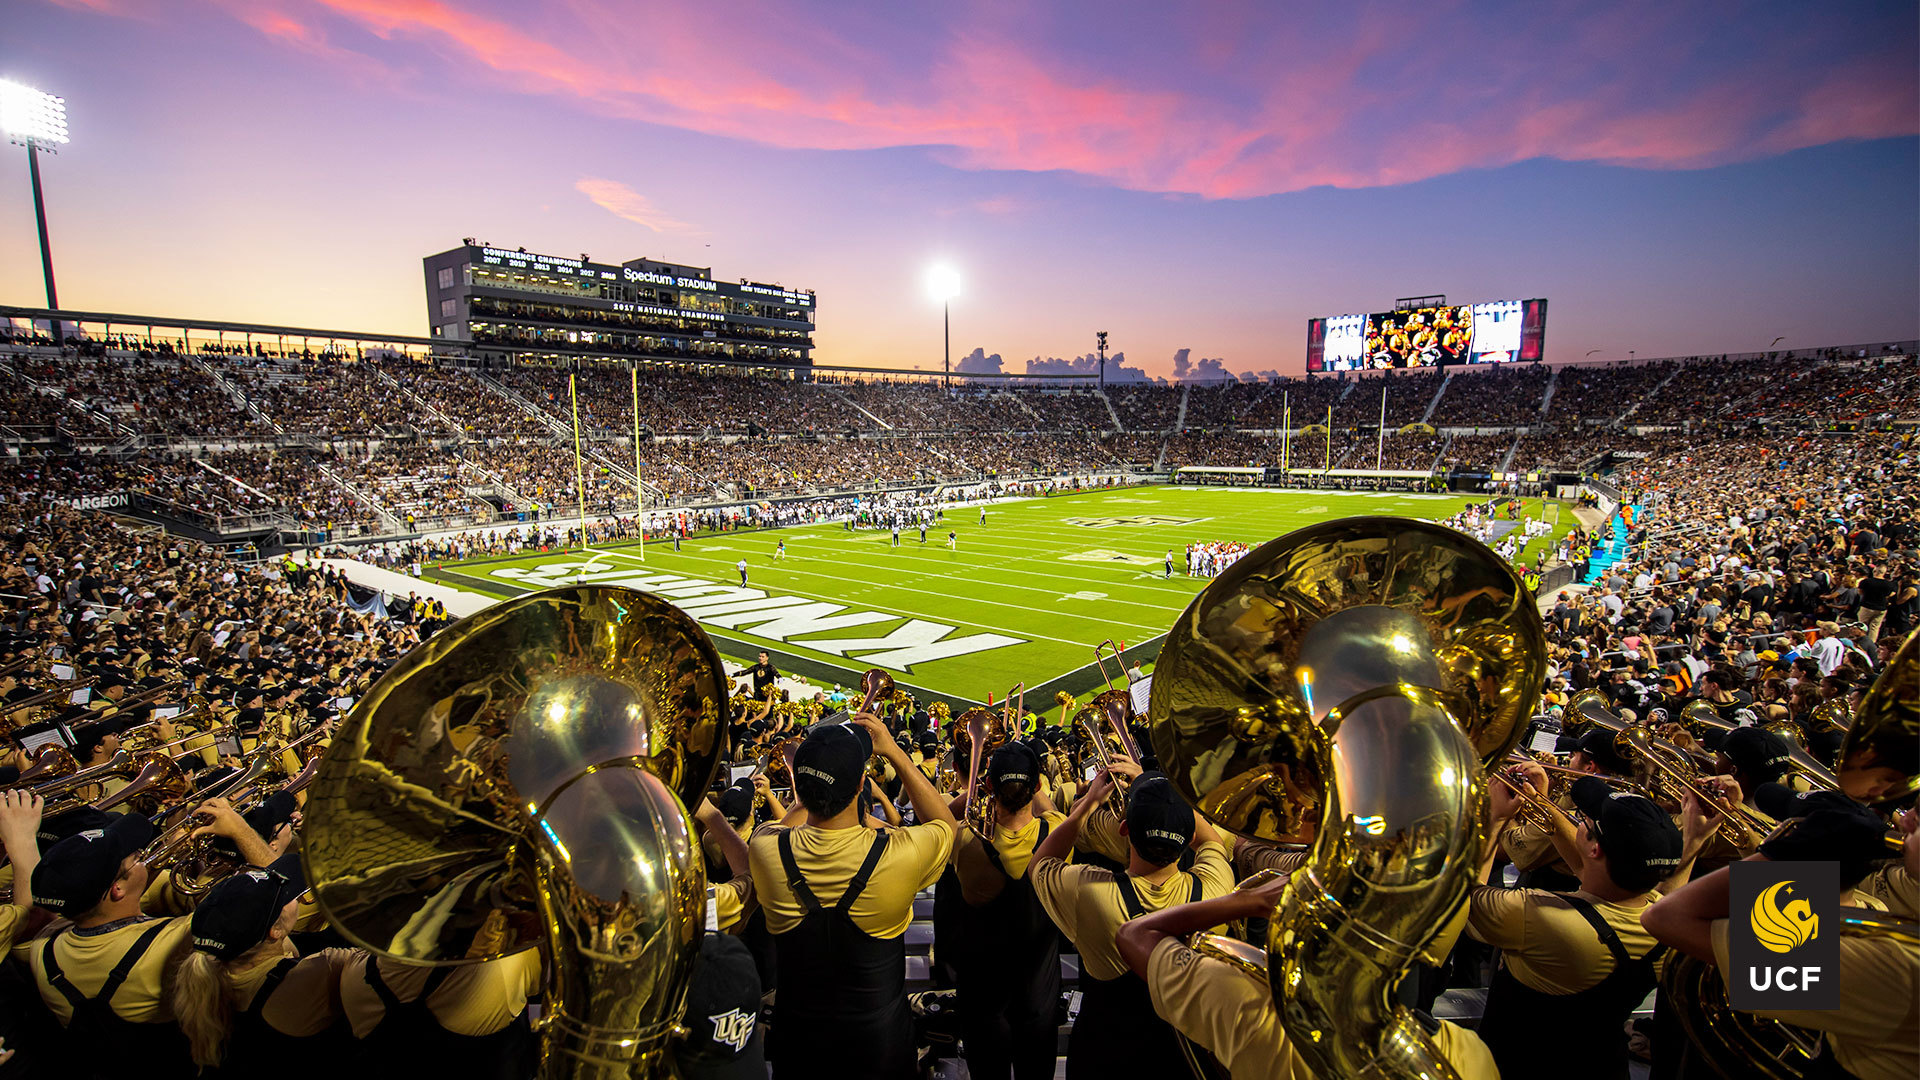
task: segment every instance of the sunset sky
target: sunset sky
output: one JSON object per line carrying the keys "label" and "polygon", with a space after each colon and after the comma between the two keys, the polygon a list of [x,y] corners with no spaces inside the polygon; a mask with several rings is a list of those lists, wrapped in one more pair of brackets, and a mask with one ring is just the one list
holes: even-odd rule
{"label": "sunset sky", "polygon": [[[464,3],[429,0],[8,0],[0,74],[66,97],[73,143],[42,162],[61,298],[68,308],[425,333],[421,257],[473,236],[498,245],[613,262],[647,255],[819,292],[818,363],[888,367],[940,366],[940,311],[924,286],[930,265],[952,264],[965,284],[953,307],[954,357],[979,349],[1021,372],[1030,360],[1090,353],[1096,329],[1146,373],[1302,371],[1308,317],[1387,308],[1396,297],[1444,292],[1452,301],[1548,296],[1547,359],[1672,355],[1920,337],[1920,19],[1911,0],[1890,3],[1246,2],[650,4],[612,0]],[[43,303],[24,151],[0,154],[0,302]]]}

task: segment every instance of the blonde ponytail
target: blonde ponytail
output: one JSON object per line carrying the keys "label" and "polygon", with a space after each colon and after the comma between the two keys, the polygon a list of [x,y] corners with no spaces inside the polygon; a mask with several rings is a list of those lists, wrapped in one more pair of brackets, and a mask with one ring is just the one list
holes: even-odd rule
{"label": "blonde ponytail", "polygon": [[196,1065],[206,1068],[217,1067],[221,1062],[232,1025],[232,1005],[226,966],[210,953],[197,949],[191,949],[175,974],[169,1003],[178,1025],[189,1041],[191,1056]]}

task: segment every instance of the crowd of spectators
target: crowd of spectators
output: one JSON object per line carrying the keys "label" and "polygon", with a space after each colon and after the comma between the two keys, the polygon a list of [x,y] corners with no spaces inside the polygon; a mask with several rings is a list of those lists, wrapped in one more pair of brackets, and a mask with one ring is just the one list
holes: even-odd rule
{"label": "crowd of spectators", "polygon": [[213,364],[214,369],[283,432],[332,436],[409,436],[417,432],[437,434],[441,425],[414,397],[400,392],[368,362],[305,365],[253,358],[235,358]]}
{"label": "crowd of spectators", "polygon": [[1553,371],[1537,364],[1490,368],[1476,367],[1458,370],[1428,421],[1432,426],[1503,426],[1532,424],[1538,419],[1544,391]]}
{"label": "crowd of spectators", "polygon": [[1556,382],[1553,396],[1542,419],[1569,424],[1586,421],[1611,423],[1622,416],[1676,370],[1679,361],[1660,361],[1642,364],[1620,364],[1563,367]]}

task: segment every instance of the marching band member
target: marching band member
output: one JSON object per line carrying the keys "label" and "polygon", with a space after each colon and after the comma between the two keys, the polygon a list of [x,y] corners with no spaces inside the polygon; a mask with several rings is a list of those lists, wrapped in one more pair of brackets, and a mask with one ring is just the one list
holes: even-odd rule
{"label": "marching band member", "polygon": [[[1755,1014],[1821,1033],[1821,1049],[1810,1076],[1878,1080],[1906,1080],[1920,1073],[1920,948],[1891,936],[1840,937],[1839,1009],[1765,1011]],[[1795,802],[1793,827],[1773,834],[1750,859],[1758,861],[1838,861],[1841,906],[1869,906],[1866,895],[1855,892],[1886,853],[1886,823],[1865,807],[1836,792],[1816,792]],[[1647,932],[1663,944],[1729,972],[1730,869],[1723,868],[1687,884],[1645,911],[1641,918]],[[1901,869],[1908,885],[1920,874],[1920,817],[1909,811],[1900,818],[1904,841]]]}
{"label": "marching band member", "polygon": [[986,771],[994,796],[991,843],[964,829],[953,858],[966,903],[963,917],[966,946],[956,963],[963,1042],[969,1075],[984,1080],[1049,1080],[1054,1072],[1057,1038],[1056,1012],[1060,989],[1059,936],[1026,875],[1035,849],[1064,819],[1036,789],[1042,772],[1039,757],[1027,744],[1015,741],[995,750]]}
{"label": "marching band member", "polygon": [[[1289,883],[1283,877],[1260,886],[1205,900],[1175,905],[1126,922],[1117,932],[1117,946],[1132,975],[1146,983],[1154,1011],[1179,1033],[1212,1053],[1236,1080],[1269,1080],[1276,1077],[1314,1080],[1281,1026],[1271,984],[1246,970],[1191,949],[1185,942],[1188,935],[1235,921],[1269,916]],[[1470,1030],[1416,1012],[1427,1033],[1462,1080],[1496,1080],[1500,1075],[1485,1044]]]}
{"label": "marching band member", "polygon": [[[1034,853],[1026,871],[1041,904],[1081,955],[1082,1006],[1069,1038],[1067,1076],[1072,1080],[1097,1076],[1173,1074],[1187,1066],[1173,1029],[1155,1014],[1146,983],[1121,960],[1114,934],[1126,921],[1176,904],[1216,897],[1233,889],[1228,849],[1211,826],[1197,817],[1164,776],[1133,772],[1138,766],[1116,756],[1115,767],[1133,775],[1122,833],[1128,844],[1126,869],[1117,872],[1065,861],[1092,809],[1104,803],[1114,780],[1104,772]],[[1196,850],[1192,872],[1181,871],[1176,863],[1189,844]]]}
{"label": "marching band member", "polygon": [[[1525,1075],[1552,1060],[1556,1070],[1571,1076],[1622,1079],[1627,1075],[1626,1045],[1619,1035],[1624,1022],[1654,987],[1663,949],[1641,928],[1640,918],[1662,883],[1682,881],[1712,825],[1690,797],[1685,835],[1660,806],[1643,796],[1615,790],[1596,777],[1576,780],[1569,796],[1583,819],[1566,845],[1566,820],[1558,816],[1569,861],[1577,863],[1579,889],[1567,893],[1477,885],[1470,895],[1468,933],[1503,952],[1478,1030],[1505,1074]],[[1493,823],[1502,825],[1522,807],[1521,798],[1503,784],[1490,784]],[[1519,767],[1542,798],[1547,790],[1546,773],[1536,765]],[[1488,844],[1479,879],[1484,881],[1497,851]],[[1570,1042],[1584,1049],[1570,1061],[1562,1051]]]}
{"label": "marching band member", "polygon": [[519,1080],[532,1073],[538,1051],[525,1006],[541,992],[542,966],[539,949],[527,949],[501,958],[463,965],[423,965],[354,952],[338,974],[341,1006],[356,1041],[355,1055],[397,1076],[442,1072],[460,1076]]}
{"label": "marching band member", "polygon": [[152,837],[151,823],[136,814],[104,820],[46,849],[30,878],[33,901],[63,920],[40,937],[15,945],[15,957],[28,963],[41,1000],[57,1022],[64,1037],[50,1041],[74,1076],[105,1077],[122,1073],[126,1054],[150,1065],[160,1077],[189,1077],[195,1071],[167,1000],[168,983],[176,962],[190,944],[190,923],[186,917],[148,918],[139,907],[148,869],[136,856]]}
{"label": "marching band member", "polygon": [[[914,1071],[912,1023],[905,996],[905,931],[912,918],[914,895],[937,879],[952,853],[956,824],[944,801],[874,716],[858,713],[849,724],[814,726],[800,744],[793,761],[794,790],[804,815],[798,826],[768,824],[757,831],[750,844],[751,873],[773,937],[782,982],[776,998],[770,1049],[776,1078],[906,1078]],[[858,799],[873,752],[892,763],[903,782],[918,823],[903,829],[865,829]]]}
{"label": "marching band member", "polygon": [[251,868],[232,875],[215,885],[195,909],[190,920],[192,946],[174,975],[168,998],[196,1065],[239,1076],[267,1070],[288,1077],[323,1077],[336,1071],[347,1043],[338,991],[341,972],[354,951],[329,948],[302,958],[289,941],[305,882],[297,859],[286,856],[269,868]]}

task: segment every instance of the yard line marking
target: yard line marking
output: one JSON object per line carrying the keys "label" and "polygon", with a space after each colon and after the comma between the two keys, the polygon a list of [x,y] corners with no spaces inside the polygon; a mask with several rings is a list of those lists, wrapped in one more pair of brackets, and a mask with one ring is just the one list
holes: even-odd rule
{"label": "yard line marking", "polygon": [[[946,599],[993,605],[1044,616],[1051,619],[1071,618],[1094,622],[1107,626],[1120,626],[1155,632],[1162,628],[1151,625],[1102,618],[1097,616],[1060,612],[968,596],[957,596],[950,592],[940,592],[897,585],[886,585],[881,587],[942,597]],[[671,565],[660,560],[649,563],[616,550],[609,553],[658,570],[671,570]],[[796,571],[802,575],[865,585],[873,583],[834,575],[808,571]],[[838,603],[837,596],[808,594],[781,584],[780,591],[809,596],[814,599]],[[953,621],[958,618],[945,612],[924,612],[920,613],[899,613],[908,618],[924,618],[936,616]],[[1003,633],[1010,632],[1013,628],[971,622],[968,624]],[[1085,643],[1062,638],[1047,639],[1077,646]],[[732,565],[724,560],[704,560],[695,558],[696,562],[718,562],[731,569]],[[867,605],[878,608],[884,605]],[[1019,633],[1026,634],[1022,628]]]}
{"label": "yard line marking", "polygon": [[[947,573],[912,573],[886,563],[882,557],[875,561],[863,560],[853,565],[904,577],[910,581],[950,581],[960,584],[981,584],[983,568],[973,564],[960,566]],[[796,568],[787,572],[827,577],[835,580],[852,581],[861,586],[875,588],[896,588],[927,593],[945,598],[978,599],[962,593],[916,589],[909,585],[899,585],[864,579],[852,579]],[[1058,596],[1059,578],[1069,577],[1092,584],[1114,584],[1112,578],[1085,578],[1063,575],[1048,575],[1053,582],[1045,586],[1025,585],[1000,581],[985,582],[1003,589],[1029,591],[1048,596]],[[1149,591],[1181,593],[1181,604],[1165,605],[1143,600],[1121,600],[1115,602],[1156,612],[1174,613],[1184,609],[1191,600],[1184,590],[1156,587]],[[729,574],[736,572],[736,560],[705,559],[695,553],[682,552],[677,558],[699,562],[717,562],[725,566]],[[784,568],[787,562],[803,561],[790,558],[763,568],[769,571]],[[1044,610],[1020,605],[1001,604],[1031,611]],[[937,559],[941,565],[952,565],[936,556],[917,557]],[[981,603],[1000,603],[996,601],[980,599]]]}

